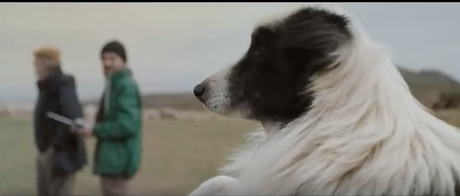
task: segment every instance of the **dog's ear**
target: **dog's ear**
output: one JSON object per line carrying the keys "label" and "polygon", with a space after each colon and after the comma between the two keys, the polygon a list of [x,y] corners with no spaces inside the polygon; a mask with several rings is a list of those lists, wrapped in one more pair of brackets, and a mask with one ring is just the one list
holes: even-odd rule
{"label": "dog's ear", "polygon": [[309,51],[320,52],[332,52],[337,49],[339,45],[350,39],[351,35],[348,26],[349,21],[347,17],[323,10],[311,8],[304,8],[294,13],[287,18],[283,24],[282,41],[283,46],[288,49],[293,48],[305,49]]}

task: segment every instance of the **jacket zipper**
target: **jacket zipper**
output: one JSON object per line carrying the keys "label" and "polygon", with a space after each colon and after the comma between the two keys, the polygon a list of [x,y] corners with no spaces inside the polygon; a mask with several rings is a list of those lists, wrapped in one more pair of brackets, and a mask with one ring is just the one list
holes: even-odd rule
{"label": "jacket zipper", "polygon": [[108,115],[109,113],[110,99],[111,87],[111,83],[110,76],[109,76],[107,77],[106,78],[106,85],[104,105],[104,115]]}

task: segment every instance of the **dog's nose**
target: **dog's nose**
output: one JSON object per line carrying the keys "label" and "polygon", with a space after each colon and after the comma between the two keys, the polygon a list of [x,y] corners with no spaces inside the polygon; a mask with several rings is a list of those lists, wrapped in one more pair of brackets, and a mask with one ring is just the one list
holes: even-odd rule
{"label": "dog's nose", "polygon": [[193,91],[195,96],[199,98],[205,93],[205,86],[202,82],[201,84],[196,85]]}

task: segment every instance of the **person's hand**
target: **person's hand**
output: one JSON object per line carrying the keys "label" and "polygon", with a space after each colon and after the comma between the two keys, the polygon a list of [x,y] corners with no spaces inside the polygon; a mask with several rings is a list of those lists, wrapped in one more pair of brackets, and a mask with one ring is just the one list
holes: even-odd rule
{"label": "person's hand", "polygon": [[77,130],[77,134],[78,134],[83,137],[90,137],[92,135],[93,129],[92,127],[88,128],[79,128],[81,129]]}

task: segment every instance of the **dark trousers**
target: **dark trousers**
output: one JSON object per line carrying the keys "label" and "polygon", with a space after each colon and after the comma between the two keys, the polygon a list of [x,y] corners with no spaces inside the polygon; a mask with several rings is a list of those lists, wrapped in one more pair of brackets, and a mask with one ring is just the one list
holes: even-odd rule
{"label": "dark trousers", "polygon": [[52,169],[53,157],[54,153],[51,148],[46,151],[39,154],[37,161],[37,180],[38,196],[67,196],[71,195],[74,187],[75,181],[75,174],[65,175],[59,175],[53,174]]}

